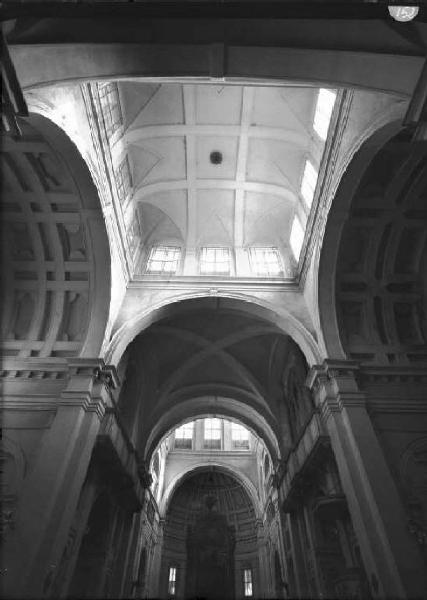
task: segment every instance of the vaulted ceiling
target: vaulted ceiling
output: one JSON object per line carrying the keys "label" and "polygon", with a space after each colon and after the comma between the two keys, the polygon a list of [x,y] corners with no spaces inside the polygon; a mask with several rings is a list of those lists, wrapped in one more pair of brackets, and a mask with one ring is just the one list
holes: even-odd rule
{"label": "vaulted ceiling", "polygon": [[124,127],[110,139],[112,159],[116,170],[127,155],[133,186],[132,202],[126,207],[127,220],[136,210],[143,246],[172,243],[188,250],[213,245],[238,249],[255,245],[278,247],[281,252],[285,275],[292,276],[296,262],[288,247],[292,222],[296,212],[304,228],[308,211],[299,194],[306,157],[319,169],[324,143],[312,129],[318,89],[311,87],[273,87],[230,85],[161,84],[119,81],[118,86]]}

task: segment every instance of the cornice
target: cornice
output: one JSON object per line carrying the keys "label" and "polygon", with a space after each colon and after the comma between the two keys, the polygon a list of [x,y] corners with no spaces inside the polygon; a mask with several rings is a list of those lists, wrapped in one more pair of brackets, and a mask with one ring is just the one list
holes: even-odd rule
{"label": "cornice", "polygon": [[411,384],[427,386],[427,370],[425,366],[365,366],[360,368],[359,377],[361,383],[368,385],[375,385],[383,386],[388,384],[399,385],[397,384],[406,385]]}
{"label": "cornice", "polygon": [[394,397],[390,397],[388,394],[380,398],[367,399],[368,411],[372,414],[380,413],[399,414],[405,414],[409,413],[414,414],[427,414],[427,403],[425,395],[418,397],[420,398]]}
{"label": "cornice", "polygon": [[170,289],[187,290],[190,288],[208,290],[214,296],[224,289],[236,291],[251,291],[297,292],[301,292],[297,280],[289,278],[285,279],[257,278],[221,278],[201,276],[177,276],[168,278],[143,275],[138,277],[134,277],[128,284],[128,289],[157,289],[161,290]]}

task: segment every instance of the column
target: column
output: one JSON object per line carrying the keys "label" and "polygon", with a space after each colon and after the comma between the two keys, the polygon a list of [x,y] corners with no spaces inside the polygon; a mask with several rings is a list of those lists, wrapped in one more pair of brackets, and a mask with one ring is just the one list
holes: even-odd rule
{"label": "column", "polygon": [[305,563],[303,559],[303,554],[298,527],[296,511],[295,511],[286,515],[288,521],[289,539],[291,549],[292,565],[295,581],[296,590],[290,589],[291,597],[294,595],[295,591],[298,598],[304,598],[309,596],[309,589],[307,583],[307,576],[305,567]]}
{"label": "column", "polygon": [[257,583],[257,589],[262,593],[262,597],[268,598],[271,597],[271,592],[272,588],[270,564],[264,527],[260,519],[257,523],[257,539],[259,563],[259,580]]}
{"label": "column", "polygon": [[60,561],[78,501],[102,418],[111,401],[105,376],[110,377],[109,373],[103,373],[104,363],[99,359],[74,359],[69,364],[70,378],[67,386],[58,400],[58,408],[52,425],[43,437],[35,466],[25,480],[18,505],[15,533],[4,550],[8,571],[3,583],[6,596],[25,597],[36,597],[46,595],[55,577],[55,570]]}
{"label": "column", "polygon": [[426,591],[426,577],[420,555],[406,525],[407,519],[401,500],[367,410],[365,395],[360,391],[357,381],[358,364],[351,361],[327,361],[321,366],[313,367],[308,378],[308,385],[313,389],[315,401],[320,410],[329,433],[340,476],[362,553],[373,596],[381,597],[408,598],[423,597]]}

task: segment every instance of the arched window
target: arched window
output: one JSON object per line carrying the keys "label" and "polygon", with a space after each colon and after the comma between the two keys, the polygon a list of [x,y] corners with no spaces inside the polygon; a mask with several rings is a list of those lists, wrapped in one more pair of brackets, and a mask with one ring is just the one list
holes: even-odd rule
{"label": "arched window", "polygon": [[194,422],[190,422],[182,425],[175,430],[175,434],[174,449],[187,449],[191,450],[192,446],[194,426]]}
{"label": "arched window", "polygon": [[216,418],[205,418],[204,421],[204,449],[221,449],[222,427],[222,423],[220,419]]}
{"label": "arched window", "polygon": [[253,595],[253,575],[252,568],[248,566],[243,569],[243,578],[244,596],[247,597],[252,597]]}
{"label": "arched window", "polygon": [[175,565],[170,565],[169,567],[168,578],[168,595],[172,597],[176,597],[177,587],[177,566]]}

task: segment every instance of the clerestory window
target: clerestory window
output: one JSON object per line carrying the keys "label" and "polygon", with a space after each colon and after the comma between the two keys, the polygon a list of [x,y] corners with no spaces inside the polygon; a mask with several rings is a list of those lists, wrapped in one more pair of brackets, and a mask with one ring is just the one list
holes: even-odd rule
{"label": "clerestory window", "polygon": [[311,162],[307,159],[305,163],[304,171],[302,179],[301,188],[301,194],[307,205],[310,209],[313,200],[318,177],[318,173]]}
{"label": "clerestory window", "polygon": [[336,98],[336,91],[325,89],[320,89],[318,95],[314,119],[313,126],[314,129],[320,138],[325,141],[327,137],[330,122]]}
{"label": "clerestory window", "polygon": [[169,596],[176,596],[176,592],[177,572],[177,567],[175,566],[170,566],[169,568],[168,585],[168,592]]}
{"label": "clerestory window", "polygon": [[175,438],[174,447],[177,449],[192,449],[193,434],[194,428],[194,422],[189,422],[191,423],[186,423],[179,427],[175,431]]}
{"label": "clerestory window", "polygon": [[204,421],[204,449],[221,449],[221,442],[222,434],[221,420],[217,418],[205,418]]}
{"label": "clerestory window", "polygon": [[249,431],[243,426],[237,423],[232,422],[231,427],[231,431],[232,443],[233,449],[244,450],[249,450]]}
{"label": "clerestory window", "polygon": [[154,246],[151,250],[147,264],[146,272],[158,274],[174,274],[177,272],[181,256],[181,247],[163,246]]}
{"label": "clerestory window", "polygon": [[204,247],[201,249],[200,260],[200,274],[229,275],[231,271],[231,256],[229,248],[219,247]]}
{"label": "clerestory window", "polygon": [[297,216],[295,216],[292,226],[291,230],[290,239],[290,245],[296,261],[298,261],[303,243],[304,237],[304,231],[299,220]]}
{"label": "clerestory window", "polygon": [[247,597],[252,597],[253,593],[252,571],[252,569],[248,568],[243,570],[243,574],[244,592],[244,596]]}
{"label": "clerestory window", "polygon": [[120,201],[124,203],[130,192],[132,185],[132,181],[129,162],[127,155],[124,160],[120,164],[118,168],[115,173],[117,190]]}
{"label": "clerestory window", "polygon": [[109,83],[98,84],[98,91],[106,133],[108,137],[113,135],[123,123],[122,111],[121,110],[118,86],[116,82],[107,82]]}
{"label": "clerestory window", "polygon": [[274,247],[252,247],[250,250],[250,260],[252,269],[255,274],[268,277],[283,276],[283,270],[278,249]]}

